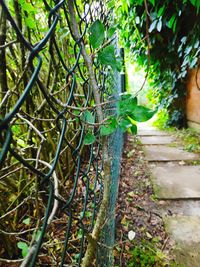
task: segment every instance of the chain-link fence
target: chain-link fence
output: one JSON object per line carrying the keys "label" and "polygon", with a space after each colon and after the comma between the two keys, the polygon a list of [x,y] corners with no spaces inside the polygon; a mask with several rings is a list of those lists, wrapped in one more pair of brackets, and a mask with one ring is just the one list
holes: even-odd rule
{"label": "chain-link fence", "polygon": [[[93,228],[102,197],[103,187],[102,175],[103,169],[103,156],[93,92],[87,67],[82,56],[82,43],[93,59],[91,47],[87,42],[88,36],[88,30],[91,24],[98,19],[107,27],[112,23],[112,17],[104,1],[73,1],[80,37],[78,41],[72,29],[69,10],[68,1],[48,1],[44,0],[34,1],[6,1],[0,0],[0,149],[0,192],[1,196],[0,209],[0,266],[80,266],[82,260],[89,235]],[[112,161],[111,203],[108,212],[110,219],[105,222],[104,229],[108,228],[113,229],[111,235],[111,243],[104,245],[100,242],[99,246],[112,247],[114,243],[114,208],[116,199],[122,143],[122,133],[118,131],[108,139]],[[96,62],[94,56],[93,67],[102,103],[115,99],[121,91],[121,82],[119,73],[108,68],[102,67]],[[97,141],[90,145],[85,145],[84,140],[85,134],[92,126]],[[116,113],[116,105],[103,105],[105,117],[111,108]],[[92,114],[93,122],[86,118]]]}

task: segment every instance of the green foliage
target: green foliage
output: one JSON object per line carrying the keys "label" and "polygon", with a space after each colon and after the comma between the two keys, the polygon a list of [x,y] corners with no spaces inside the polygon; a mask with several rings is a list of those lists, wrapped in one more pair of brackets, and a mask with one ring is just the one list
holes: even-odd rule
{"label": "green foliage", "polygon": [[190,152],[199,153],[200,153],[200,134],[194,130],[189,128],[188,129],[184,129],[177,131],[177,129],[174,129],[174,134],[177,140],[178,141],[179,141],[184,148],[186,150]]}
{"label": "green foliage", "polygon": [[38,241],[41,235],[41,230],[37,230],[33,235],[34,240],[37,241]]}
{"label": "green foliage", "polygon": [[135,106],[134,111],[133,109],[133,113],[131,117],[132,119],[139,122],[143,122],[147,121],[153,117],[153,115],[157,112],[155,111],[154,111],[146,107],[142,106]]}
{"label": "green foliage", "polygon": [[140,245],[134,247],[131,253],[132,255],[132,257],[127,266],[130,267],[153,267],[158,265],[159,266],[165,266],[164,261],[165,256],[164,255],[160,250],[155,250],[154,246],[150,243],[145,241]]}
{"label": "green foliage", "polygon": [[112,117],[108,119],[105,125],[102,125],[100,128],[100,132],[101,136],[106,136],[111,134],[114,133],[117,128],[117,122],[116,118]]}
{"label": "green foliage", "polygon": [[[145,9],[144,1],[136,0],[138,1],[130,1],[128,8],[128,16],[127,13],[127,8],[124,8],[124,2],[116,4],[116,15],[121,39],[124,45],[130,53],[132,60],[148,70],[149,74],[149,82],[154,91],[154,96],[151,98],[157,106],[163,107],[170,111],[170,124],[183,125],[185,117],[183,104],[186,93],[186,88],[187,72],[189,68],[195,68],[198,64],[198,59],[200,55],[200,44],[199,40],[200,32],[200,26],[199,22],[200,16],[199,11],[200,1],[191,0],[171,1],[153,1],[148,1],[148,15]],[[148,43],[147,32],[146,27],[148,22],[149,28],[148,32],[149,38],[149,46]],[[148,62],[148,45],[150,49],[150,62]]]}
{"label": "green foliage", "polygon": [[159,129],[164,130],[162,129],[166,130],[167,126],[167,122],[169,118],[169,116],[166,110],[165,109],[161,109],[163,110],[160,110],[157,112],[155,121],[153,122],[153,126],[157,127]]}
{"label": "green foliage", "polygon": [[[144,122],[152,118],[156,112],[156,109],[155,111],[148,108],[147,107],[138,105],[138,102],[136,97],[134,97],[130,94],[126,94],[121,96],[117,103],[118,111],[118,112],[117,116],[111,116],[105,119],[105,123],[103,123],[100,127],[100,135],[102,136],[106,136],[110,135],[115,132],[118,127],[124,132],[128,131],[133,134],[137,134],[137,129],[136,122]],[[92,115],[89,111],[85,111],[83,115],[84,121],[87,121],[90,125],[91,123],[90,128],[86,134],[84,139],[84,143],[85,145],[89,145],[95,142],[97,140],[96,139],[95,135],[91,132],[91,128],[93,128],[94,119]]]}
{"label": "green foliage", "polygon": [[87,145],[93,144],[96,140],[96,137],[91,133],[87,133],[84,138],[84,144]]}
{"label": "green foliage", "polygon": [[93,49],[99,48],[102,44],[104,40],[105,36],[105,30],[104,26],[100,20],[96,20],[91,26],[89,30],[90,34],[89,39],[91,46],[92,44]]}
{"label": "green foliage", "polygon": [[101,64],[106,66],[110,66],[114,69],[117,69],[117,62],[115,54],[115,49],[113,45],[110,45],[106,47],[101,51],[100,51],[98,55],[98,59],[100,63]]}
{"label": "green foliage", "polygon": [[17,245],[18,248],[21,249],[23,258],[25,258],[28,253],[29,248],[27,244],[28,243],[22,242],[18,242]]}
{"label": "green foliage", "polygon": [[30,218],[27,218],[23,220],[23,223],[26,225],[30,225]]}
{"label": "green foliage", "polygon": [[82,118],[82,120],[88,123],[93,124],[95,121],[94,115],[90,112],[87,110],[83,113]]}

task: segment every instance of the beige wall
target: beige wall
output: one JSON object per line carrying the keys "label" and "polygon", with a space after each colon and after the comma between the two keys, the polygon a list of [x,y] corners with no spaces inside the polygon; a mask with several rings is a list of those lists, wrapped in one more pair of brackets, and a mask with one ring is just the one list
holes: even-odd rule
{"label": "beige wall", "polygon": [[187,94],[186,109],[188,122],[189,126],[195,127],[195,124],[197,124],[196,126],[200,128],[200,91],[198,88],[196,81],[197,78],[197,81],[200,88],[200,68],[197,74],[197,69],[194,69],[189,71],[189,74],[187,86]]}

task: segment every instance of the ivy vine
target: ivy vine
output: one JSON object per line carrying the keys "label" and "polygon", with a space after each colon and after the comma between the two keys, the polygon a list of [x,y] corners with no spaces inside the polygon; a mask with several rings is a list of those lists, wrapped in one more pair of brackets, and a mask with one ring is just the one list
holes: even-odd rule
{"label": "ivy vine", "polygon": [[196,0],[184,0],[172,1],[166,0],[162,1],[148,0],[130,0],[128,1],[122,1],[115,6],[118,27],[123,44],[131,54],[132,59],[145,69],[148,73],[149,81],[153,89],[150,95],[159,108],[166,108],[170,114],[168,124],[179,126],[184,126],[185,120],[185,100],[187,75],[189,69],[198,67],[198,61],[200,53],[200,44],[199,40],[200,32],[200,1]]}

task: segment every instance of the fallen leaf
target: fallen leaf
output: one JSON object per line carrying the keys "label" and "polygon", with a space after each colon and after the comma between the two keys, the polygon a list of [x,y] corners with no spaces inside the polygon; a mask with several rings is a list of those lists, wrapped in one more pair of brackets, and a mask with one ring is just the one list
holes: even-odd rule
{"label": "fallen leaf", "polygon": [[133,230],[132,230],[128,232],[128,239],[131,241],[135,238],[136,234]]}

